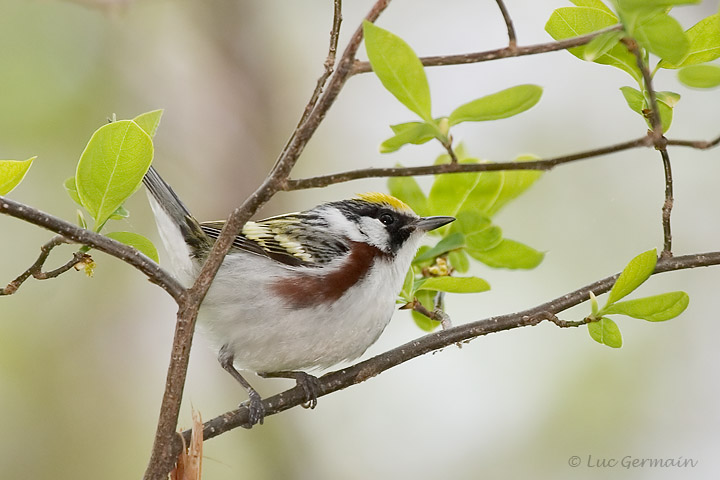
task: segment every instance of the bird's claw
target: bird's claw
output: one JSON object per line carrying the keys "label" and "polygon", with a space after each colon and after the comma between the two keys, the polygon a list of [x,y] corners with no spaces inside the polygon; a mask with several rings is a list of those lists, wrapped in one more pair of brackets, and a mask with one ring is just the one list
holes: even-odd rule
{"label": "bird's claw", "polygon": [[303,372],[296,372],[296,384],[303,389],[305,397],[305,402],[301,405],[305,408],[314,409],[317,405],[318,392],[320,388],[320,383],[317,377]]}
{"label": "bird's claw", "polygon": [[263,424],[265,413],[265,408],[260,395],[253,391],[249,393],[249,397],[248,401],[242,403],[238,406],[247,408],[248,412],[248,422],[242,426],[248,429],[252,428],[255,424]]}

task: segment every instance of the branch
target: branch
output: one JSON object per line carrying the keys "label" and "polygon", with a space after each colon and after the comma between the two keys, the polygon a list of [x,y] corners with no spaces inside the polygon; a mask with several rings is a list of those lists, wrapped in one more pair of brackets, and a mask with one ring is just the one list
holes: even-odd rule
{"label": "branch", "polygon": [[413,167],[391,167],[362,169],[302,179],[289,179],[283,187],[288,191],[323,187],[334,184],[360,179],[382,177],[416,176],[457,173],[509,170],[549,170],[556,166],[563,164],[644,146],[652,145],[651,139],[647,136],[605,147],[585,151],[574,154],[546,159],[522,162],[508,162],[467,164],[451,163]]}
{"label": "branch", "polygon": [[339,37],[339,33],[342,21],[342,4],[341,0],[334,0],[334,7],[333,22],[330,34],[330,44],[327,56],[324,65],[324,72],[318,80],[314,91],[311,96],[310,100],[306,106],[299,122],[289,141],[290,143],[298,129],[305,121],[312,111],[316,104],[330,75],[333,74]]}
{"label": "branch", "polygon": [[[356,52],[363,38],[363,31],[360,25],[353,34],[325,90],[313,106],[309,107],[310,113],[299,123],[279,157],[271,172],[253,194],[231,213],[208,256],[196,281],[179,303],[179,309],[170,362],[156,433],[150,460],[144,476],[145,480],[160,480],[165,478],[176,461],[177,455],[174,446],[177,439],[175,431],[177,424],[198,310],[224,258],[241,228],[260,207],[281,190],[304,148],[334,102],[351,73]],[[390,0],[377,0],[365,18],[373,23],[388,5]],[[339,19],[336,14],[333,24],[339,28]],[[310,106],[314,102],[311,96]]]}
{"label": "branch", "polygon": [[506,7],[503,0],[496,0],[497,5],[501,11],[503,18],[507,28],[508,38],[508,49],[516,49],[517,47],[516,33],[515,32],[512,20]]}
{"label": "branch", "polygon": [[[26,270],[12,281],[4,288],[0,292],[0,296],[14,294],[24,282],[26,280],[31,277],[38,278],[42,273],[41,271],[50,253],[55,247],[65,243],[67,243],[63,236],[57,235],[41,246],[41,253],[35,262]],[[45,278],[49,278],[47,273],[42,276]],[[55,275],[53,277],[58,275],[64,272],[60,272]],[[77,262],[74,255],[73,260]],[[73,267],[71,263],[70,268]],[[54,273],[54,271],[49,273]]]}
{"label": "branch", "polygon": [[136,249],[116,241],[110,238],[82,228],[39,210],[4,197],[0,196],[0,213],[14,217],[57,233],[69,241],[88,246],[106,253],[136,268],[146,275],[151,282],[157,284],[167,292],[177,301],[183,296],[185,290],[181,284],[169,273]]}
{"label": "branch", "polygon": [[671,214],[674,202],[673,189],[673,180],[670,159],[667,149],[663,147],[662,149],[659,149],[663,163],[664,174],[665,178],[665,197],[662,208],[663,243],[664,246],[660,256],[665,257],[672,256]]}
{"label": "branch", "polygon": [[[465,343],[478,337],[511,329],[536,325],[547,319],[562,328],[581,326],[589,321],[585,319],[576,322],[559,320],[556,314],[587,301],[591,292],[597,295],[608,292],[611,288],[619,274],[605,278],[555,299],[524,311],[489,318],[432,333],[424,336],[377,356],[347,368],[329,373],[319,378],[318,396],[323,396],[362,382],[396,366],[422,355],[439,350],[457,343]],[[659,259],[654,274],[704,266],[720,265],[720,252],[706,253]],[[204,423],[204,439],[210,439],[228,431],[247,424],[247,409],[243,407],[226,413]],[[286,391],[264,400],[266,416],[278,413],[301,404],[305,401],[305,395],[300,386]],[[183,444],[178,438],[173,445],[174,452],[179,452]],[[191,431],[187,430],[181,435],[189,442]]]}
{"label": "branch", "polygon": [[[618,31],[622,29],[622,26],[618,24],[592,33],[559,41],[531,45],[511,48],[507,47],[499,49],[473,53],[450,55],[421,57],[420,59],[423,65],[428,67],[437,66],[458,65],[476,63],[506,58],[538,54],[567,49],[587,44],[596,36],[612,31]],[[368,61],[356,61],[352,73],[353,75],[370,72],[372,70]]]}
{"label": "branch", "polygon": [[663,135],[663,129],[657,101],[657,96],[652,84],[652,75],[636,41],[631,38],[623,38],[622,41],[636,58],[637,65],[642,75],[645,89],[648,93],[650,110],[649,115],[652,127],[652,137],[655,148],[660,151],[663,164],[665,180],[665,198],[662,208],[662,221],[664,246],[660,257],[667,257],[672,256],[671,214],[674,202],[673,193],[673,181],[670,160],[667,150],[667,141]]}
{"label": "branch", "polygon": [[688,147],[702,150],[707,149],[713,148],[720,144],[720,136],[712,140],[708,141],[699,141],[677,140],[668,140],[667,145]]}

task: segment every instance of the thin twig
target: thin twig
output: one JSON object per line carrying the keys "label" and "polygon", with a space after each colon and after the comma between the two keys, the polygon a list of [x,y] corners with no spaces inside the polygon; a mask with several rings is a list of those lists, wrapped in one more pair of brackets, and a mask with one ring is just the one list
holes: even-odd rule
{"label": "thin twig", "polygon": [[[330,34],[330,43],[327,56],[324,65],[324,72],[318,80],[314,91],[309,101],[304,110],[300,120],[298,123],[298,127],[305,121],[312,111],[318,100],[328,79],[333,72],[336,58],[338,41],[342,19],[342,0],[334,0],[333,22]],[[292,141],[292,136],[289,141]]]}
{"label": "thin twig", "polygon": [[[323,396],[362,382],[387,370],[424,354],[443,349],[453,344],[467,342],[481,336],[516,328],[536,325],[543,320],[548,320],[561,327],[575,327],[588,322],[586,318],[578,322],[558,320],[554,315],[588,300],[591,291],[599,295],[609,291],[619,274],[605,278],[543,304],[521,312],[493,317],[429,334],[367,360],[347,368],[329,373],[319,378],[318,396]],[[662,258],[658,261],[654,274],[704,266],[720,265],[720,251],[667,258]],[[242,407],[219,416],[204,423],[204,438],[209,439],[246,424],[248,420],[246,408]],[[301,387],[295,387],[263,401],[267,417],[304,403],[306,398]],[[174,452],[179,452],[183,444],[178,438],[173,445]],[[191,431],[187,430],[182,435],[189,442]]]}
{"label": "thin twig", "polygon": [[605,147],[585,151],[574,154],[551,158],[524,162],[473,163],[448,163],[415,167],[391,167],[362,169],[302,179],[289,179],[284,186],[287,191],[324,187],[330,185],[359,179],[383,177],[415,176],[458,173],[509,170],[549,170],[559,165],[639,147],[651,145],[650,137],[646,136],[637,139]]}
{"label": "thin twig", "polygon": [[91,261],[91,256],[81,249],[73,254],[74,257],[61,266],[55,269],[46,272],[40,271],[32,275],[34,278],[39,280],[52,279],[57,277],[62,274],[83,263]]}
{"label": "thin twig", "polygon": [[720,135],[714,139],[709,141],[705,141],[673,140],[668,140],[667,145],[688,147],[702,150],[707,149],[713,148],[720,144]]}
{"label": "thin twig", "polygon": [[663,137],[662,125],[658,107],[656,93],[652,85],[652,75],[645,61],[642,53],[636,41],[629,37],[624,37],[621,41],[635,57],[638,68],[641,73],[645,87],[646,92],[648,93],[650,110],[648,114],[652,128],[654,145],[659,149],[665,146],[665,141]]}
{"label": "thin twig", "polygon": [[496,0],[497,5],[501,11],[503,18],[507,28],[508,38],[508,49],[513,50],[517,48],[517,44],[516,35],[512,20],[506,7],[503,0]]}
{"label": "thin twig", "polygon": [[670,159],[667,149],[667,141],[663,135],[663,128],[658,106],[657,96],[652,83],[652,75],[640,49],[635,39],[625,37],[621,40],[636,58],[637,65],[642,75],[645,88],[649,98],[649,116],[652,127],[652,137],[655,148],[660,152],[663,164],[665,181],[665,198],[663,203],[661,219],[663,231],[663,250],[660,257],[667,257],[672,256],[672,246],[671,215],[674,201],[673,192],[673,180]]}
{"label": "thin twig", "polygon": [[443,329],[448,329],[452,327],[452,323],[451,319],[447,313],[443,311],[437,304],[433,311],[431,311],[424,306],[421,302],[415,299],[410,305],[413,310],[423,315],[432,320],[440,323]]}
{"label": "thin twig", "polygon": [[450,164],[458,164],[459,162],[456,154],[452,146],[452,137],[448,136],[447,142],[441,142],[443,146],[446,150],[447,151],[450,158]]}
{"label": "thin twig", "polygon": [[[618,24],[589,34],[558,41],[512,48],[508,47],[487,51],[463,54],[448,55],[421,57],[420,59],[423,65],[429,67],[437,66],[458,65],[476,63],[506,58],[538,54],[567,49],[587,44],[597,36],[608,32],[621,30],[622,26]],[[371,72],[372,70],[368,61],[356,61],[352,71],[352,75]]]}
{"label": "thin twig", "polygon": [[57,233],[69,241],[82,245],[86,245],[115,257],[134,267],[147,276],[150,281],[158,285],[171,295],[174,299],[178,300],[183,296],[185,289],[171,274],[137,250],[107,237],[82,228],[47,213],[8,198],[0,196],[0,213],[14,217]]}
{"label": "thin twig", "polygon": [[[305,120],[299,124],[279,156],[271,172],[253,194],[231,213],[207,258],[198,277],[186,296],[180,299],[178,315],[165,388],[151,456],[144,476],[144,480],[160,480],[165,478],[175,462],[178,453],[174,448],[176,437],[175,431],[178,419],[198,310],[224,258],[240,230],[247,220],[283,186],[303,150],[332,105],[351,73],[355,55],[363,37],[363,31],[361,26],[354,32],[325,89]],[[373,23],[389,4],[390,0],[378,0],[365,18]]]}
{"label": "thin twig", "polygon": [[665,257],[672,256],[672,243],[671,220],[671,215],[674,202],[673,189],[673,179],[669,154],[666,148],[663,147],[660,152],[663,163],[665,182],[665,199],[663,203],[662,210],[663,242],[664,247],[660,257]]}
{"label": "thin twig", "polygon": [[25,281],[32,276],[36,278],[40,273],[50,253],[55,247],[68,242],[62,235],[56,235],[40,247],[41,253],[33,264],[21,274],[12,281],[4,288],[0,291],[0,295],[9,295],[14,294]]}

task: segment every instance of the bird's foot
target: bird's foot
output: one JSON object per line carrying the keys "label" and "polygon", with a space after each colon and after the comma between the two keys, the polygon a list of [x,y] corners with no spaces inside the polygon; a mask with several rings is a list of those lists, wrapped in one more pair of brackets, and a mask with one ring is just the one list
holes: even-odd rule
{"label": "bird's foot", "polygon": [[265,409],[260,396],[256,391],[253,390],[248,392],[249,396],[248,400],[240,404],[239,407],[245,407],[248,411],[248,423],[241,425],[245,428],[249,429],[258,424],[263,424],[265,413]]}
{"label": "bird's foot", "polygon": [[314,409],[317,405],[317,400],[320,387],[320,383],[318,378],[314,376],[301,371],[283,371],[281,372],[258,373],[261,377],[268,378],[290,378],[295,379],[296,385],[303,390],[305,401],[302,405],[305,408]]}

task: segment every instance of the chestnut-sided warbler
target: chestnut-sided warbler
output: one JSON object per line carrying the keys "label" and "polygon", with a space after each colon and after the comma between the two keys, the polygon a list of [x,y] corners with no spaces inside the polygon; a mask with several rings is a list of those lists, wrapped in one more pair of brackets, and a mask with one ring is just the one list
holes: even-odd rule
{"label": "chestnut-sided warbler", "polygon": [[[218,362],[248,391],[249,426],[263,421],[264,411],[260,396],[237,370],[249,370],[263,376],[294,378],[303,388],[310,406],[316,405],[316,378],[303,371],[324,368],[359,357],[377,340],[391,318],[397,296],[423,234],[453,221],[453,217],[439,216],[421,218],[397,198],[380,193],[364,193],[353,199],[324,203],[304,212],[287,214],[246,223],[223,262],[200,308],[197,324],[218,350]],[[197,222],[167,183],[151,167],[144,178],[157,225],[174,273],[187,287],[194,281],[224,222]]]}

